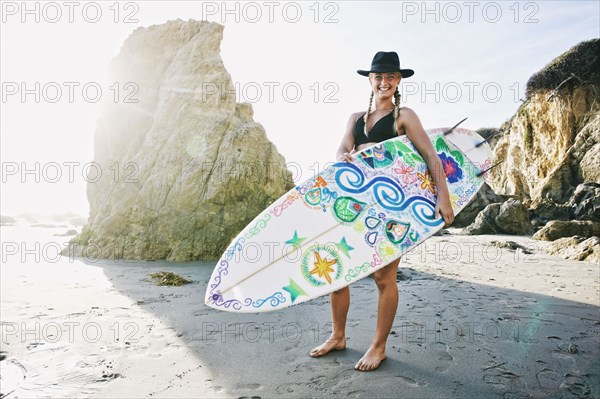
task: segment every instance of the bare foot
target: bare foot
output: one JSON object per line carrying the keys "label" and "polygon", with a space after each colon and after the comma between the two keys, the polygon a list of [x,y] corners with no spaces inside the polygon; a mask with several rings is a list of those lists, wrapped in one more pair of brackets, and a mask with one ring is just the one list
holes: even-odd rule
{"label": "bare foot", "polygon": [[309,355],[312,357],[319,357],[324,355],[328,353],[333,350],[344,350],[346,346],[346,342],[345,337],[339,338],[335,338],[331,335],[324,343],[312,349]]}
{"label": "bare foot", "polygon": [[356,370],[365,371],[370,371],[374,370],[379,367],[381,362],[386,359],[385,349],[379,349],[372,347],[370,347],[363,357],[356,363],[355,368]]}

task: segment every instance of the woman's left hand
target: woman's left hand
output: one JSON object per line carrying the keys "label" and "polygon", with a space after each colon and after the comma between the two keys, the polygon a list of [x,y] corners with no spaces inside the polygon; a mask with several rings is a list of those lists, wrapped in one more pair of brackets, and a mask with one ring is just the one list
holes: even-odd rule
{"label": "woman's left hand", "polygon": [[441,215],[445,223],[445,227],[449,227],[453,223],[454,219],[454,212],[450,201],[449,196],[442,196],[444,195],[438,197],[435,208],[435,218],[437,218]]}

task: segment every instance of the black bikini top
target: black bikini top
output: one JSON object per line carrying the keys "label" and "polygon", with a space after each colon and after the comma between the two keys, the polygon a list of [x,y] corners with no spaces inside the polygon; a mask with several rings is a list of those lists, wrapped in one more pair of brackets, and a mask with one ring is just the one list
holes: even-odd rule
{"label": "black bikini top", "polygon": [[353,134],[354,134],[355,148],[362,144],[370,142],[381,142],[397,136],[393,129],[394,122],[393,111],[389,111],[391,112],[381,118],[374,124],[369,133],[369,137],[367,138],[364,133],[364,114],[359,117],[356,121]]}

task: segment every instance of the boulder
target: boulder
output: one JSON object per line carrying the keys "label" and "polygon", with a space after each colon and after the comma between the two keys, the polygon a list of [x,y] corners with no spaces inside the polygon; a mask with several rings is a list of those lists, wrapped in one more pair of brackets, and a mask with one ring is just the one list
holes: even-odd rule
{"label": "boulder", "polygon": [[514,199],[510,199],[503,203],[494,203],[487,206],[477,216],[474,222],[466,228],[462,230],[461,234],[473,235],[484,234],[512,234],[517,235],[530,234],[534,231],[529,218],[529,213],[527,209],[520,201]]}
{"label": "boulder", "polygon": [[585,220],[600,221],[600,184],[592,182],[587,182],[577,186],[569,200],[564,203],[557,203],[551,200],[547,199],[540,201],[530,212],[533,228],[538,230],[547,224],[550,220],[559,220],[563,221],[576,220]]}
{"label": "boulder", "polygon": [[461,234],[469,235],[490,234],[494,234],[499,233],[495,220],[498,215],[500,209],[502,205],[501,203],[494,203],[486,206],[477,216],[474,222],[470,225],[462,230]]}
{"label": "boulder", "polygon": [[533,235],[533,239],[548,241],[553,241],[560,238],[573,236],[577,235],[585,238],[595,236],[600,236],[600,222],[590,221],[577,221],[550,221],[541,229]]}
{"label": "boulder", "polygon": [[[572,217],[577,220],[590,220],[600,222],[600,184],[591,182],[577,185],[577,187],[573,195],[566,205],[572,210]],[[596,158],[600,159],[600,154]]]}
{"label": "boulder", "polygon": [[501,205],[499,212],[495,220],[497,226],[500,231],[507,234],[519,235],[530,234],[534,232],[529,218],[529,210],[523,205],[521,201],[514,199],[509,199]]}
{"label": "boulder", "polygon": [[590,237],[572,236],[574,237],[566,237],[558,239],[548,246],[547,250],[550,255],[557,256],[567,259],[600,263],[600,237],[596,236]]}
{"label": "boulder", "polygon": [[557,203],[551,200],[542,200],[537,204],[535,208],[531,209],[530,212],[533,221],[541,227],[542,227],[551,220],[573,220],[573,208],[567,204]]}

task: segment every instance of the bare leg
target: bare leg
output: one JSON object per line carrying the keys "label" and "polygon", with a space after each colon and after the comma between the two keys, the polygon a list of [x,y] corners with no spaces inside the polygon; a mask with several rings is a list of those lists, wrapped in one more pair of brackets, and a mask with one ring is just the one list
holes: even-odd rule
{"label": "bare leg", "polygon": [[346,345],[345,332],[346,320],[350,302],[350,290],[348,286],[330,294],[330,298],[332,311],[332,318],[333,324],[332,333],[328,339],[322,344],[312,349],[309,355],[312,357],[319,357],[324,355],[332,350],[344,350]]}
{"label": "bare leg", "polygon": [[398,291],[396,283],[396,278],[397,268],[400,260],[398,259],[374,273],[375,280],[379,291],[378,310],[376,330],[375,335],[368,350],[365,354],[355,365],[355,369],[363,371],[370,371],[376,369],[379,365],[386,357],[385,350],[387,339],[391,330],[398,304]]}

